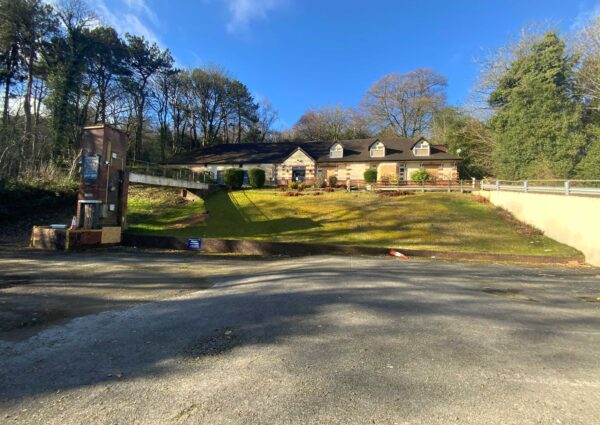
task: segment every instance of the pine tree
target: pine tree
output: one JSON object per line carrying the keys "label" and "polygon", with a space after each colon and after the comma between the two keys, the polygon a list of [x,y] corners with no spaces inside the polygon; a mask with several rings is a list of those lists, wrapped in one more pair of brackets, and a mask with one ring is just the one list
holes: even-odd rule
{"label": "pine tree", "polygon": [[496,112],[490,122],[496,140],[495,157],[498,176],[502,178],[568,178],[573,174],[585,142],[581,105],[573,98],[573,69],[576,59],[566,54],[564,42],[553,32],[549,32],[524,55],[513,62],[510,68],[499,81],[495,91],[489,96],[489,102]]}

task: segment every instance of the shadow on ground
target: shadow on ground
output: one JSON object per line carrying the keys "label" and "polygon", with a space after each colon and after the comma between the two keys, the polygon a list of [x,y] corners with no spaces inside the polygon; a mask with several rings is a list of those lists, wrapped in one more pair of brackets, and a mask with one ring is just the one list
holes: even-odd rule
{"label": "shadow on ground", "polygon": [[[574,350],[580,338],[598,338],[600,317],[596,304],[583,302],[577,297],[598,290],[597,272],[593,270],[583,271],[455,264],[424,261],[401,262],[385,258],[359,258],[319,257],[248,262],[244,260],[142,252],[72,253],[66,256],[42,253],[0,256],[1,275],[6,283],[17,269],[22,276],[42,275],[48,291],[43,296],[50,304],[54,296],[71,305],[100,302],[97,296],[61,294],[59,286],[71,291],[92,286],[115,292],[128,285],[143,292],[186,289],[192,276],[218,284],[213,288],[181,298],[83,317],[48,329],[24,341],[0,341],[0,401],[8,402],[31,396],[94,385],[113,379],[116,371],[128,380],[163,376],[172,372],[173,362],[225,356],[241,348],[274,346],[296,338],[322,338],[333,332],[359,342],[363,336],[377,335],[376,345],[363,348],[370,350],[389,349],[409,327],[424,323],[430,334],[430,347],[461,363],[482,362],[481,353],[491,349],[464,332],[470,325],[479,330],[502,329],[507,334],[502,347],[503,355],[535,367],[548,359],[569,358],[567,367],[592,368],[595,360]],[[489,288],[509,289],[527,295],[524,299],[507,298]],[[149,300],[137,295],[128,301],[116,301],[124,306]],[[524,347],[536,346],[536,357],[530,357]],[[314,346],[297,355],[310,357]],[[5,300],[25,295],[3,295]],[[6,265],[20,264],[6,272]]]}

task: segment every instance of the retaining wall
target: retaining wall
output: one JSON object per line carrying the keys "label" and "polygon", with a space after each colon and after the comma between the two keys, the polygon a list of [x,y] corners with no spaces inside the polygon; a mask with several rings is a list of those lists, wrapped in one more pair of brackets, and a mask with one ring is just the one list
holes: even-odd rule
{"label": "retaining wall", "polygon": [[480,191],[473,193],[489,199],[491,203],[509,211],[518,219],[543,231],[545,235],[567,245],[574,247],[584,253],[587,263],[596,266],[600,266],[600,198],[594,197],[571,196],[548,194],[524,193],[500,191]]}

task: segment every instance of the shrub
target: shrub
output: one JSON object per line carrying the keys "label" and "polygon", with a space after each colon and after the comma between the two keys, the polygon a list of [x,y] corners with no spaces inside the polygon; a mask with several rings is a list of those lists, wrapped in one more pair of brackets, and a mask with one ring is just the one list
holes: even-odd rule
{"label": "shrub", "polygon": [[242,169],[236,168],[230,168],[223,171],[222,175],[222,179],[225,185],[226,185],[232,189],[239,189],[242,187],[244,178],[244,173]]}
{"label": "shrub", "polygon": [[373,183],[377,181],[377,170],[375,169],[367,169],[364,173],[364,179],[366,183]]}
{"label": "shrub", "polygon": [[248,173],[250,186],[254,188],[260,188],[264,187],[265,182],[266,178],[265,172],[263,169],[257,168],[251,168]]}
{"label": "shrub", "polygon": [[66,178],[58,178],[54,180],[33,179],[27,180],[0,180],[0,221],[17,219],[36,212],[64,208],[75,204],[77,197],[78,182],[70,180]]}
{"label": "shrub", "polygon": [[326,186],[326,182],[325,178],[321,176],[317,176],[314,180],[314,187],[317,188],[323,188]]}
{"label": "shrub", "polygon": [[421,169],[414,173],[413,172],[411,179],[416,182],[422,184],[433,180],[433,176],[425,169]]}
{"label": "shrub", "polygon": [[306,189],[307,185],[305,183],[301,182],[300,184],[299,182],[297,189],[299,190],[297,191],[302,191]]}
{"label": "shrub", "polygon": [[297,182],[292,182],[288,184],[288,189],[293,190],[297,190],[299,186],[299,183]]}
{"label": "shrub", "polygon": [[336,176],[329,176],[328,181],[329,181],[329,185],[331,188],[336,187],[338,180]]}

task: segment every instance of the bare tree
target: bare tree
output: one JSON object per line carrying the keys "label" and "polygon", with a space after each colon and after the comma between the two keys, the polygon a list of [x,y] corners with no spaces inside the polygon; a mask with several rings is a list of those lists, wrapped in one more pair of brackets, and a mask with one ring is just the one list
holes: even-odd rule
{"label": "bare tree", "polygon": [[363,107],[369,112],[375,125],[381,129],[390,126],[398,136],[411,137],[427,133],[430,128],[433,113],[444,105],[446,100],[446,90],[447,82],[446,78],[430,69],[419,69],[405,74],[395,73],[386,75],[375,83],[367,92],[362,102]]}
{"label": "bare tree", "polygon": [[273,125],[277,120],[279,116],[278,112],[274,108],[271,102],[267,99],[262,98],[259,102],[258,117],[258,121],[257,125],[259,133],[259,142],[272,141],[273,139]]}
{"label": "bare tree", "polygon": [[310,141],[323,140],[335,140],[350,139],[364,137],[368,137],[370,134],[367,121],[364,115],[357,109],[345,108],[338,105],[334,106],[329,106],[317,109],[312,109],[304,113],[292,129],[293,139]]}
{"label": "bare tree", "polygon": [[577,94],[583,98],[585,104],[589,109],[600,110],[600,16],[596,16],[585,25],[576,37],[575,48],[581,59],[580,67],[577,72],[576,79]]}

